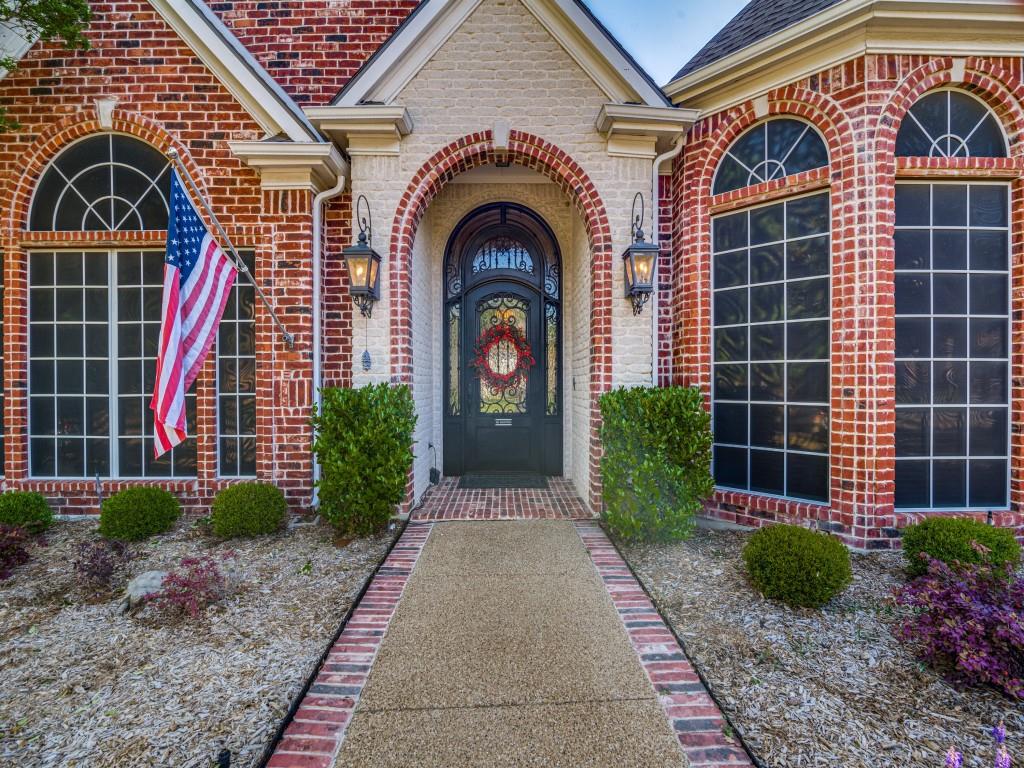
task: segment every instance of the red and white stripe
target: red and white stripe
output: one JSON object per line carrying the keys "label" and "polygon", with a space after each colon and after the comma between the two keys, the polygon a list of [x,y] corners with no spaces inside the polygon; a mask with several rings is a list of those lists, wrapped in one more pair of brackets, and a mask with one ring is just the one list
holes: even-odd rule
{"label": "red and white stripe", "polygon": [[217,329],[238,270],[207,232],[199,249],[199,260],[182,286],[180,279],[181,273],[177,267],[165,262],[161,330],[157,361],[155,390],[150,407],[154,412],[154,453],[158,457],[186,439],[185,393],[197,376],[216,337]]}

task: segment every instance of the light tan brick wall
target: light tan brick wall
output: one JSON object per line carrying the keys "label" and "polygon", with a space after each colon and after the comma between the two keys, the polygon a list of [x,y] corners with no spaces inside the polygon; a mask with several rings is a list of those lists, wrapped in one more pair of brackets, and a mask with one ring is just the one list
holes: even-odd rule
{"label": "light tan brick wall", "polygon": [[[506,120],[511,129],[530,133],[552,143],[572,157],[592,179],[607,211],[615,255],[612,290],[612,382],[616,385],[648,385],[651,381],[651,323],[648,314],[635,317],[623,296],[623,277],[618,255],[629,243],[631,206],[635,193],[642,192],[650,210],[651,160],[608,156],[605,139],[593,127],[600,107],[610,100],[518,0],[485,0],[399,94],[395,103],[407,107],[413,119],[414,131],[403,139],[398,157],[355,155],[352,164],[353,198],[364,193],[370,202],[377,230],[375,246],[385,254],[386,236],[410,181],[426,160],[441,148],[469,134],[493,129],[497,120]],[[581,279],[587,278],[586,295],[577,294],[565,309],[565,340],[566,360],[572,359],[576,386],[574,399],[571,376],[566,383],[566,411],[572,410],[575,417],[566,419],[566,473],[572,473],[582,493],[588,481],[585,468],[590,451],[589,418],[590,397],[589,354],[589,254],[586,229],[580,221],[578,231],[566,233],[564,254],[572,254]],[[427,375],[414,361],[414,387],[431,386],[430,393],[416,393],[422,437],[429,424],[438,423],[441,391],[439,337],[430,349],[415,340],[425,328],[416,317],[440,318],[439,276],[428,293],[421,287],[412,288],[414,356],[429,356],[435,374]],[[391,270],[387,263],[382,272],[382,299],[368,325],[369,347],[376,365],[367,375],[358,368],[363,336],[360,318],[354,323],[353,380],[356,385],[395,376],[389,362],[391,307],[387,281]],[[435,267],[448,234],[437,220],[450,218],[428,210],[416,239],[429,230]],[[419,496],[429,464],[426,443],[418,446],[414,486]],[[522,184],[477,193],[493,199],[522,201]],[[567,197],[555,188],[563,210],[573,212]],[[413,281],[429,273],[413,265]],[[430,294],[430,306],[425,310],[419,304]],[[569,431],[578,426],[576,439],[570,439]],[[561,237],[556,221],[549,221]],[[444,204],[440,197],[431,206]]]}

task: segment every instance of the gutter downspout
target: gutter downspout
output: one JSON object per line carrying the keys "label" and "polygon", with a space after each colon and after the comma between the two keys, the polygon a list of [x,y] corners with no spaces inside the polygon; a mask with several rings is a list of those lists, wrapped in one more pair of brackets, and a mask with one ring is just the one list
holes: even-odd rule
{"label": "gutter downspout", "polygon": [[[347,175],[339,174],[336,185],[316,195],[313,202],[312,237],[313,304],[312,351],[313,356],[312,377],[314,389],[314,401],[318,410],[322,407],[322,312],[321,289],[322,283],[321,262],[324,203],[342,192],[347,181]],[[318,506],[318,496],[316,483],[319,479],[321,468],[314,454],[313,459],[313,507]]]}
{"label": "gutter downspout", "polygon": [[[677,139],[673,148],[655,158],[653,162],[652,181],[652,219],[651,237],[654,244],[659,244],[660,218],[660,167],[666,161],[676,158],[681,152],[685,143],[685,134],[681,134]],[[652,330],[652,386],[657,387],[659,382],[658,335],[658,316],[659,292],[654,290],[651,302]],[[656,268],[655,270],[656,280],[660,281]],[[660,251],[658,258],[660,260]]]}

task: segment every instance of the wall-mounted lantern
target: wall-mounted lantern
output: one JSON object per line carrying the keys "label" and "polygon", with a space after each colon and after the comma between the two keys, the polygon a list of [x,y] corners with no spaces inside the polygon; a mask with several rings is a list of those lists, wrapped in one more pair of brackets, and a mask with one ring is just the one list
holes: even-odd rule
{"label": "wall-mounted lantern", "polygon": [[[356,243],[343,249],[342,254],[345,260],[349,281],[349,291],[354,303],[358,306],[363,317],[371,318],[373,304],[380,299],[379,272],[381,257],[372,247],[372,221],[368,204],[365,197],[361,195],[357,200],[355,213],[359,223],[359,235]],[[366,216],[359,219],[360,204],[365,206]]]}
{"label": "wall-mounted lantern", "polygon": [[[631,245],[623,252],[625,296],[632,301],[634,315],[639,315],[652,294],[654,289],[654,278],[659,248],[655,243],[646,242],[643,230],[644,212],[642,193],[638,193],[634,199],[631,217]],[[639,200],[640,211],[637,215],[637,204]]]}

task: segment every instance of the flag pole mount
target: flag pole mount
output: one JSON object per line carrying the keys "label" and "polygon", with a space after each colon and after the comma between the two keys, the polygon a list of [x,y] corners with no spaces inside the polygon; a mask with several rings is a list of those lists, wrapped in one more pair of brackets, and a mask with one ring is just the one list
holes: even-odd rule
{"label": "flag pole mount", "polygon": [[181,162],[179,154],[175,148],[170,148],[166,154],[187,184],[195,198],[199,200],[225,245],[238,272],[247,276],[252,284],[282,336],[288,348],[293,351],[295,344],[294,335],[288,332],[262,289],[240,256],[206,200],[200,192],[188,171]]}

